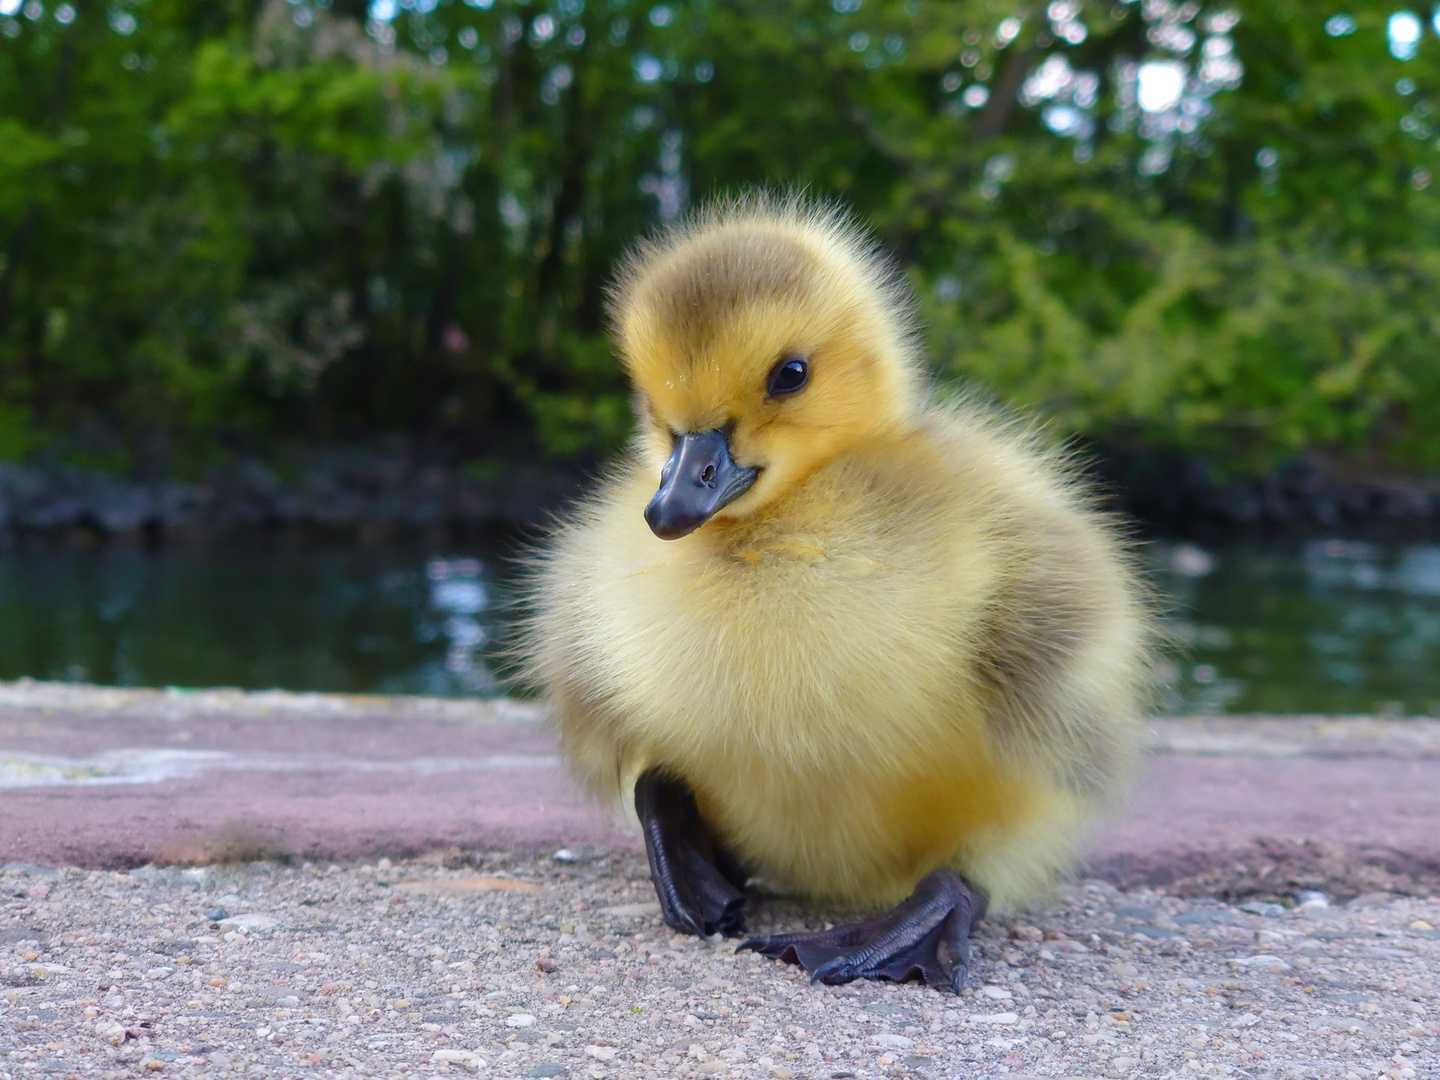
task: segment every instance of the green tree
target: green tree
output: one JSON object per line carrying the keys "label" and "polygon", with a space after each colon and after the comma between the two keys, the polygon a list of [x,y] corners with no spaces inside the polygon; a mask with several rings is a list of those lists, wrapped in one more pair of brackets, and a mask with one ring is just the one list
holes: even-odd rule
{"label": "green tree", "polygon": [[238,439],[346,439],[388,429],[451,442],[474,454],[517,448],[565,457],[606,451],[629,430],[629,402],[603,333],[603,288],[610,266],[635,236],[709,194],[763,184],[844,199],[878,230],[916,286],[939,370],[1101,439],[1203,452],[1230,466],[1262,468],[1316,445],[1420,467],[1440,466],[1440,388],[1435,110],[1440,89],[1440,40],[1421,15],[1367,2],[1333,14],[1293,0],[1223,4],[1062,0],[1033,7],[995,0],[699,0],[369,0],[113,0],[0,0],[0,456],[22,456],[95,427],[115,433],[116,467],[181,468]]}

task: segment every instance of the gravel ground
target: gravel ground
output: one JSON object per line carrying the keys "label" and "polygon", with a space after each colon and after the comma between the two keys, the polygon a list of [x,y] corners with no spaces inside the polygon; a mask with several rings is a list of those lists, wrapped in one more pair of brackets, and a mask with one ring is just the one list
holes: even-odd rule
{"label": "gravel ground", "polygon": [[[1331,905],[1323,896],[1233,905],[1087,882],[1064,888],[1051,907],[987,923],[977,936],[971,985],[959,999],[914,985],[810,986],[796,969],[672,933],[660,922],[642,855],[583,849],[559,855],[501,852],[349,867],[258,863],[118,872],[9,866],[0,872],[0,1077],[243,1073],[260,1076],[701,1077],[810,1078],[1055,1076],[1437,1078],[1440,1070],[1440,899],[1371,894]],[[768,900],[750,920],[756,932],[823,924],[823,914]]]}

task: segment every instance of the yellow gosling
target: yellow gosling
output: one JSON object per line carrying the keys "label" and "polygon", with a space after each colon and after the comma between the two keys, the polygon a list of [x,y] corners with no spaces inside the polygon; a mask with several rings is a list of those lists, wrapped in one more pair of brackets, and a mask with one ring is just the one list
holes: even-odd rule
{"label": "yellow gosling", "polygon": [[839,212],[797,200],[751,199],[714,206],[640,246],[624,266],[611,296],[615,341],[634,384],[639,434],[610,475],[555,534],[535,564],[526,651],[529,673],[545,688],[573,774],[600,799],[634,801],[667,923],[689,933],[739,933],[747,877],[814,900],[895,911],[852,928],[750,941],[744,946],[800,964],[825,981],[916,977],[958,991],[966,972],[965,938],[986,906],[1009,908],[1041,893],[1067,868],[1094,818],[1125,789],[1150,678],[1150,626],[1144,594],[1113,524],[1090,506],[1069,465],[1026,430],[972,403],[938,404],[921,369],[908,295],[864,234]]}

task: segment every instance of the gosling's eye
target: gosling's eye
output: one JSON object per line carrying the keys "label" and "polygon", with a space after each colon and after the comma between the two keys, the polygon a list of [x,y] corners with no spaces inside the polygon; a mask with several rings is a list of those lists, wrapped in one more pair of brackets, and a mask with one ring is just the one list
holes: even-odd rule
{"label": "gosling's eye", "polygon": [[788,356],[781,359],[770,372],[767,383],[768,394],[773,397],[786,396],[797,392],[807,384],[809,375],[809,366],[806,358],[795,356]]}

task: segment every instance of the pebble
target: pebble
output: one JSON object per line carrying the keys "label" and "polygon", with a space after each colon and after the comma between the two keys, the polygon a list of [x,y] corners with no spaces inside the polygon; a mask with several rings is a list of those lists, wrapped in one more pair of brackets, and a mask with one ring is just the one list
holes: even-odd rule
{"label": "pebble", "polygon": [[459,1064],[471,1071],[480,1071],[488,1068],[486,1061],[479,1055],[471,1051],[457,1049],[444,1048],[435,1050],[429,1059],[433,1063]]}
{"label": "pebble", "polygon": [[1269,918],[1276,918],[1285,914],[1286,908],[1279,904],[1267,902],[1251,902],[1238,905],[1238,910],[1247,913]]}
{"label": "pebble", "polygon": [[278,920],[268,914],[260,913],[249,913],[239,915],[229,916],[218,921],[216,925],[223,929],[243,932],[249,932],[269,930],[279,925]]}
{"label": "pebble", "polygon": [[914,1045],[914,1041],[904,1036],[892,1034],[878,1034],[871,1037],[871,1041],[876,1045],[891,1049],[911,1049]]}
{"label": "pebble", "polygon": [[[1099,881],[1064,887],[1055,902],[1024,913],[1021,923],[986,922],[973,940],[971,984],[959,999],[913,984],[812,985],[800,970],[671,932],[658,918],[643,854],[619,850],[588,861],[583,875],[551,854],[488,852],[454,872],[429,861],[386,861],[364,869],[221,864],[196,875],[59,870],[45,899],[13,896],[0,907],[0,1075],[70,1075],[116,1080],[144,1074],[344,1077],[474,1075],[489,1080],[554,1077],[662,1080],[715,1076],[747,1080],[1019,1077],[1272,1077],[1423,1077],[1440,1056],[1440,936],[1440,898],[1370,897],[1361,905],[1273,913],[1142,889],[1124,894]],[[761,934],[837,922],[841,915],[771,900],[751,915],[751,931]],[[536,883],[538,892],[446,889],[399,891],[403,881],[463,881],[477,872]],[[1134,933],[1150,923],[1185,928],[1185,945]],[[35,877],[29,869],[0,872],[0,885]],[[243,932],[219,923],[255,915]]]}
{"label": "pebble", "polygon": [[1231,958],[1228,962],[1231,967],[1236,968],[1273,971],[1287,971],[1291,966],[1280,957],[1268,954],[1253,956]]}

